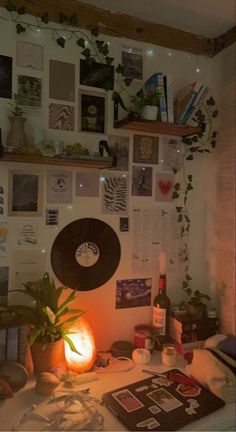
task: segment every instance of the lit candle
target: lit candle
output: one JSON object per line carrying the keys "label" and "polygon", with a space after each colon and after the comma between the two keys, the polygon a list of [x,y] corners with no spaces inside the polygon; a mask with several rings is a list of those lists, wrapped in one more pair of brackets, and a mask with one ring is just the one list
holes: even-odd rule
{"label": "lit candle", "polygon": [[166,273],[167,261],[166,252],[162,251],[161,251],[159,255],[159,267],[160,273],[161,275],[165,275]]}

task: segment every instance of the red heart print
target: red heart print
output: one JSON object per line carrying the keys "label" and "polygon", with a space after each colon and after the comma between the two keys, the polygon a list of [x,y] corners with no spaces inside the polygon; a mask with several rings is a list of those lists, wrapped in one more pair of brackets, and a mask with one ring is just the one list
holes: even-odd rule
{"label": "red heart print", "polygon": [[172,186],[172,182],[170,180],[166,181],[160,180],[158,184],[161,191],[163,195],[167,195],[170,191]]}

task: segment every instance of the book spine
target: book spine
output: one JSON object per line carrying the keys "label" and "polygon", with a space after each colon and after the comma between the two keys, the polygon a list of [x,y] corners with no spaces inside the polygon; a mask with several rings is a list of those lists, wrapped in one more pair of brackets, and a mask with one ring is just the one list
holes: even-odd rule
{"label": "book spine", "polygon": [[18,360],[21,364],[25,365],[26,352],[27,338],[27,329],[25,326],[21,326],[20,328],[19,326],[18,339]]}
{"label": "book spine", "polygon": [[199,90],[200,92],[201,85],[200,83],[196,83],[190,96],[187,103],[186,104],[184,108],[176,122],[177,124],[181,124],[181,125],[185,123],[185,118],[193,103],[198,94]]}
{"label": "book spine", "polygon": [[1,329],[0,332],[0,362],[6,360],[6,329]]}
{"label": "book spine", "polygon": [[201,92],[201,93],[197,99],[196,97],[196,102],[195,102],[190,110],[189,114],[187,117],[186,124],[196,126],[196,121],[193,120],[196,113],[200,108],[202,104],[206,98],[209,92],[209,89],[205,86]]}
{"label": "book spine", "polygon": [[16,327],[11,327],[7,329],[7,340],[6,355],[6,359],[9,361],[17,361],[18,359],[18,328]]}
{"label": "book spine", "polygon": [[167,105],[165,91],[164,81],[164,77],[162,73],[159,73],[158,76],[158,82],[157,89],[159,93],[159,106],[160,116],[161,122],[168,122],[167,111]]}
{"label": "book spine", "polygon": [[168,74],[164,76],[164,83],[166,100],[167,108],[167,117],[168,123],[174,123],[174,104],[173,85],[172,76],[169,74]]}

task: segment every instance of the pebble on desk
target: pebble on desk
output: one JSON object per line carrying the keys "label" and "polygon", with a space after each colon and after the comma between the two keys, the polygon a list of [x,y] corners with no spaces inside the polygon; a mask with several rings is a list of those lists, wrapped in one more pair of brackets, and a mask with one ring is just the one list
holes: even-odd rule
{"label": "pebble on desk", "polygon": [[37,381],[35,387],[36,392],[41,395],[48,395],[52,394],[55,388],[60,384],[60,380],[53,374],[48,372],[43,372],[37,377]]}

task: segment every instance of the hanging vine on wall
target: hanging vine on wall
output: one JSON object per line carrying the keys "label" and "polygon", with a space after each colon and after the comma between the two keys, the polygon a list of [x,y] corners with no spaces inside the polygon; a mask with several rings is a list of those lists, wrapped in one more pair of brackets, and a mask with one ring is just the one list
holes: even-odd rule
{"label": "hanging vine on wall", "polygon": [[184,262],[184,279],[182,283],[183,290],[190,299],[190,301],[196,304],[200,303],[203,298],[210,300],[209,296],[191,288],[192,277],[189,273],[190,262],[189,247],[189,237],[191,225],[191,221],[189,212],[188,203],[189,193],[194,190],[193,178],[192,174],[187,174],[187,165],[189,162],[194,160],[194,156],[198,154],[211,153],[216,145],[217,132],[214,128],[214,121],[218,114],[213,97],[209,97],[196,112],[193,120],[195,124],[200,130],[194,135],[182,138],[183,146],[182,157],[180,165],[178,169],[172,167],[174,174],[180,173],[182,177],[181,181],[175,183],[174,190],[172,196],[173,199],[182,199],[183,205],[176,207],[177,215],[177,221],[179,225],[182,242],[181,260]]}

